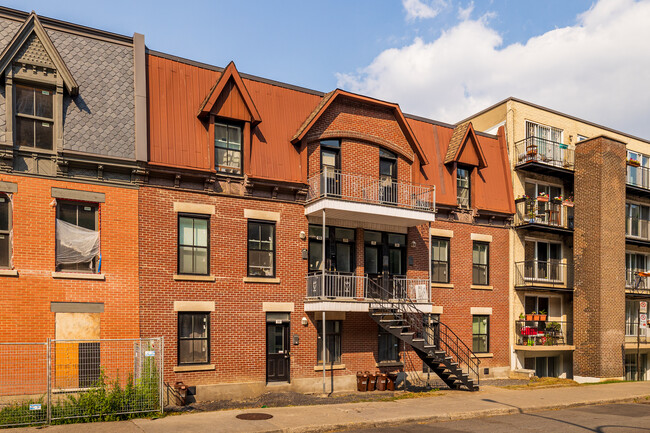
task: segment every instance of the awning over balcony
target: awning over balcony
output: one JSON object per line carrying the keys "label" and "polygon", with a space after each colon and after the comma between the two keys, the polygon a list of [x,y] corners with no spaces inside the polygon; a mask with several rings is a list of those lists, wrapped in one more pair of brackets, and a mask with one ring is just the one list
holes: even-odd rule
{"label": "awning over balcony", "polygon": [[415,226],[435,221],[435,213],[431,212],[401,208],[387,205],[353,202],[335,198],[322,198],[305,205],[305,216],[310,216],[321,217],[323,208],[327,213],[327,218],[339,219],[353,222],[356,221],[361,228],[364,223],[388,225],[407,227]]}

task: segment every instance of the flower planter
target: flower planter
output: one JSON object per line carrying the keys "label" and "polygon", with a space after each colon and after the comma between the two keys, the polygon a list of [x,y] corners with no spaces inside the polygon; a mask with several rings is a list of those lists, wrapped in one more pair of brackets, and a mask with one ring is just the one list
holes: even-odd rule
{"label": "flower planter", "polygon": [[540,316],[539,320],[542,321],[546,321],[547,319],[547,315],[540,315],[539,318]]}
{"label": "flower planter", "polygon": [[540,315],[536,314],[537,315],[533,315],[533,321],[539,321],[540,319]]}
{"label": "flower planter", "polygon": [[549,198],[544,196],[538,196],[537,199],[537,201],[542,202],[548,202],[549,200]]}
{"label": "flower planter", "polygon": [[533,315],[531,314],[526,314],[526,320],[528,321],[532,321],[533,319]]}
{"label": "flower planter", "polygon": [[627,163],[627,165],[635,167],[639,167],[640,166],[640,162],[633,160],[628,160]]}
{"label": "flower planter", "polygon": [[574,207],[574,203],[571,201],[564,201],[562,204],[567,207]]}

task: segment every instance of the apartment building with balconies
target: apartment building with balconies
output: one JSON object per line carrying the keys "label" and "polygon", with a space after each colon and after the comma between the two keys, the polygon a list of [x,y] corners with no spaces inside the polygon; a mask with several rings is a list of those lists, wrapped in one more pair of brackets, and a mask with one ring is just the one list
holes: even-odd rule
{"label": "apartment building with balconies", "polygon": [[148,164],[145,182],[139,190],[140,278],[140,318],[141,336],[165,336],[165,380],[184,382],[198,399],[259,394],[269,389],[307,391],[353,389],[356,371],[396,372],[402,379],[427,370],[453,388],[475,390],[481,378],[509,375],[508,317],[508,223],[514,211],[504,134],[476,133],[470,123],[456,126],[404,114],[398,105],[339,90],[323,93],[240,73],[232,62],[225,69],[151,51],[147,52],[149,128]]}
{"label": "apartment building with balconies", "polygon": [[609,377],[624,377],[634,380],[648,378],[646,331],[638,322],[650,295],[646,284],[647,256],[650,246],[647,226],[650,186],[647,175],[650,141],[515,98],[509,98],[468,118],[479,131],[492,132],[503,126],[506,131],[516,209],[511,236],[513,270],[511,316],[512,327],[513,369],[533,369],[537,375],[571,377],[581,380]]}

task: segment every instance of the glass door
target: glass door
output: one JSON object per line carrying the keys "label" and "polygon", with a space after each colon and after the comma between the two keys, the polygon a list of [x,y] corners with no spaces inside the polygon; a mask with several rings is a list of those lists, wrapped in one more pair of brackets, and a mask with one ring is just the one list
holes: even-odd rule
{"label": "glass door", "polygon": [[383,149],[380,149],[380,185],[381,183],[380,192],[380,199],[383,203],[394,204],[398,204],[397,189],[397,159],[396,155]]}
{"label": "glass door", "polygon": [[321,142],[321,195],[327,195],[340,196],[342,191],[341,178],[340,144],[340,143],[336,140],[329,140]]}

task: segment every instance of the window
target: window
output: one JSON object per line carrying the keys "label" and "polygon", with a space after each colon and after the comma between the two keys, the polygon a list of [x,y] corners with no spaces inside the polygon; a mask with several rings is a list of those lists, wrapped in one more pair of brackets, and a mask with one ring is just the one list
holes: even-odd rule
{"label": "window", "polygon": [[459,207],[464,208],[470,208],[470,172],[467,168],[457,167],[457,203]]}
{"label": "window", "polygon": [[489,244],[481,242],[473,242],[473,285],[489,285]]}
{"label": "window", "polygon": [[449,283],[449,239],[443,238],[432,238],[432,262],[431,267],[432,277],[432,282],[443,283]]}
{"label": "window", "polygon": [[340,140],[324,140],[320,142],[321,150],[321,195],[328,195],[341,196],[341,185],[342,181],[341,174]]}
{"label": "window", "polygon": [[473,330],[472,328],[473,335],[473,352],[478,353],[485,353],[489,352],[489,316],[485,315],[474,315],[473,318]]}
{"label": "window", "polygon": [[178,273],[182,274],[205,275],[209,275],[209,218],[204,216],[179,215],[178,246]]}
{"label": "window", "polygon": [[389,361],[398,362],[399,360],[399,339],[392,334],[382,329],[380,329],[378,336],[378,362],[385,362]]}
{"label": "window", "polygon": [[636,272],[644,272],[648,271],[647,266],[650,265],[650,261],[646,255],[644,254],[630,252],[626,252],[626,287],[634,287],[636,283]]}
{"label": "window", "polygon": [[56,238],[56,271],[96,272],[100,246],[99,231],[97,227],[97,216],[98,204],[59,201],[57,205]]}
{"label": "window", "polygon": [[650,238],[649,237],[650,213],[650,207],[632,203],[626,203],[626,236],[639,237],[646,239]]}
{"label": "window", "polygon": [[379,172],[381,186],[380,193],[381,194],[380,199],[383,202],[387,202],[391,204],[398,204],[397,189],[397,156],[393,153],[379,148],[380,161],[379,159],[380,173]]}
{"label": "window", "polygon": [[269,277],[275,277],[275,223],[256,221],[248,221],[248,276]]}
{"label": "window", "polygon": [[579,142],[583,141],[588,140],[588,137],[578,134],[577,137],[577,141]]}
{"label": "window", "polygon": [[[629,184],[647,189],[650,189],[650,157],[647,155],[628,150],[627,155],[628,162],[627,169],[627,177],[626,182]],[[633,161],[635,162],[633,166]]]}
{"label": "window", "polygon": [[209,313],[189,313],[183,312],[178,314],[178,365],[199,364],[209,364],[210,360],[209,347],[210,336],[209,327]]}
{"label": "window", "polygon": [[16,127],[16,144],[19,146],[31,147],[46,150],[53,150],[53,91],[41,88],[20,84],[15,85],[16,97],[15,115]]}
{"label": "window", "polygon": [[10,262],[11,252],[11,232],[10,234],[11,226],[11,210],[9,197],[6,194],[0,193],[0,268],[9,268],[11,264]]}
{"label": "window", "polygon": [[241,163],[242,159],[242,131],[240,127],[221,123],[215,123],[215,158],[216,170],[223,173],[242,174],[242,169]]}
{"label": "window", "polygon": [[[326,364],[341,364],[341,321],[337,320],[330,321],[326,319]],[[318,335],[317,352],[317,360],[318,364],[322,364],[322,353],[323,349],[322,342],[322,321],[316,321]]]}

